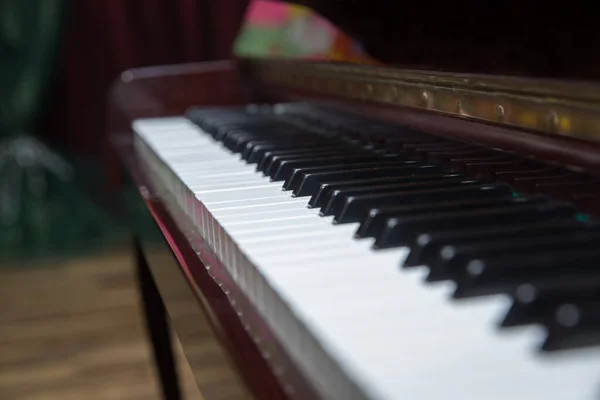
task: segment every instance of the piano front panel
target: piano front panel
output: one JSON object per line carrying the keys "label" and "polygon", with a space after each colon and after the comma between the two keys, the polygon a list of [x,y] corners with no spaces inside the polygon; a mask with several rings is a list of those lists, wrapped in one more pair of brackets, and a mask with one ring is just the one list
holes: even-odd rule
{"label": "piano front panel", "polygon": [[[156,158],[141,158],[140,154],[151,155],[136,144],[141,152],[137,155],[132,143],[121,141],[116,146],[119,156],[140,191],[140,200],[156,223],[156,228],[165,239],[161,244],[151,240],[143,242],[142,249],[151,269],[176,333],[185,332],[193,334],[180,336],[180,341],[204,398],[208,400],[233,399],[319,399],[312,387],[275,338],[272,332],[222,265],[183,209],[184,202],[178,203],[175,199],[180,199],[184,189]],[[226,381],[211,382],[206,380],[207,363],[221,372]],[[197,357],[198,349],[208,344],[215,357],[208,361]],[[195,218],[200,216],[200,203],[194,202]],[[220,385],[232,385],[228,390],[220,391]]]}
{"label": "piano front panel", "polygon": [[[344,336],[333,345],[322,337],[315,340],[315,324],[310,328],[291,317],[289,303],[275,301],[281,294],[269,285],[277,276],[266,279],[230,236],[232,231],[221,224],[237,214],[220,208],[218,218],[191,193],[187,184],[156,156],[162,152],[149,149],[144,141],[137,141],[138,155],[132,151],[131,123],[137,118],[180,116],[190,105],[240,105],[259,99],[275,102],[285,100],[328,99],[337,107],[352,113],[436,133],[467,142],[484,144],[549,162],[592,171],[599,170],[598,145],[569,138],[510,129],[506,126],[482,124],[459,118],[452,118],[390,105],[365,102],[368,92],[360,92],[355,99],[342,95],[326,96],[310,80],[293,90],[288,86],[261,82],[252,77],[253,92],[244,90],[235,63],[223,62],[159,69],[141,69],[123,74],[112,91],[109,129],[124,160],[135,161],[126,166],[144,194],[146,203],[166,236],[170,235],[169,247],[175,252],[179,269],[163,268],[165,280],[170,273],[179,273],[194,288],[202,293],[206,307],[202,309],[209,318],[221,325],[220,340],[253,396],[258,399],[291,398],[299,399],[316,398],[315,385],[321,398],[389,398],[376,388],[369,389],[368,374],[359,374],[356,370],[340,369],[339,358],[332,357],[331,349],[346,345]],[[305,235],[314,225],[302,215],[299,242],[307,251],[295,260],[271,253],[273,246],[261,247],[259,257],[274,262],[310,262],[325,267],[330,263],[320,263],[309,253],[331,245],[330,257],[340,257],[343,247],[334,247],[353,236],[337,237],[330,241],[324,229],[320,244],[307,240]],[[597,384],[579,387],[567,396],[578,398],[597,398]],[[410,278],[404,284],[404,290],[411,290],[420,285],[423,277],[418,268],[406,268]],[[557,377],[548,386],[559,399],[569,385],[568,377]],[[518,344],[521,357],[531,354],[531,337],[542,337],[539,332],[528,333]],[[452,288],[438,282],[433,294],[437,301],[447,300]],[[512,307],[504,323],[508,326],[524,318],[523,309]],[[491,386],[496,383],[493,375],[483,375],[476,367],[473,377],[483,387],[487,378]],[[591,197],[579,199],[581,206],[596,213],[598,208],[592,192]],[[257,229],[235,228],[240,240],[251,240]],[[354,319],[329,328],[350,329],[360,324]],[[481,316],[490,319],[489,308],[483,308],[464,320]],[[260,199],[246,204],[277,212]],[[585,366],[580,370],[570,368],[571,378],[579,372],[580,378],[590,371]],[[413,353],[416,360],[434,357],[436,353]],[[492,302],[499,315],[505,310],[506,303]],[[328,302],[328,297],[316,292],[314,301]],[[263,231],[271,230],[276,222],[264,221]],[[543,229],[559,231],[565,227],[550,224]],[[388,350],[381,345],[376,355],[383,358]],[[280,246],[282,251],[292,251],[298,245]],[[349,305],[359,315],[362,304]],[[510,334],[502,346],[511,350]],[[283,238],[289,235],[285,224],[280,231]],[[420,263],[408,258],[406,267]],[[452,375],[441,383],[452,384]],[[294,208],[293,213],[299,215],[305,211]],[[390,288],[399,283],[390,278]],[[404,368],[399,360],[396,372]],[[192,275],[181,274],[182,267]],[[436,368],[428,368],[428,372],[435,374]],[[530,395],[536,393],[532,382]],[[356,293],[364,289],[358,283]],[[551,362],[558,365],[559,356]],[[424,392],[415,391],[413,398]],[[432,246],[423,246],[425,253]],[[164,289],[166,298],[171,290]],[[432,298],[423,296],[424,303]],[[498,321],[488,321],[488,327]],[[369,335],[367,325],[363,334]],[[410,367],[406,376],[414,372]],[[329,343],[329,352],[323,351]]]}
{"label": "piano front panel", "polygon": [[[329,225],[330,217],[321,217],[285,192],[280,191],[281,183],[266,180],[249,165],[234,156],[244,142],[244,131],[219,138],[221,128],[206,127],[225,147],[188,121],[181,119],[138,120],[134,125],[139,141],[135,143],[141,157],[154,171],[151,176],[171,193],[240,288],[252,302],[291,355],[326,399],[388,399],[402,395],[414,398],[443,398],[450,393],[467,398],[513,398],[520,395],[526,398],[562,398],[568,394],[580,398],[595,398],[597,351],[561,353],[549,360],[528,350],[545,337],[535,328],[501,338],[490,330],[511,304],[504,296],[484,296],[485,301],[461,301],[462,316],[446,297],[454,292],[452,285],[437,285],[437,290],[422,289],[420,268],[410,268],[401,273],[397,267],[407,255],[401,236],[393,232],[405,225],[387,226],[390,234],[376,237],[374,243],[377,248],[396,247],[389,250],[369,250],[373,242],[352,240],[352,233],[364,225],[358,226],[351,208],[336,206],[332,216],[340,225]],[[507,221],[495,219],[492,225],[522,234],[519,230],[502,225],[521,215],[521,223],[557,241],[563,229],[573,233],[571,225],[578,224],[568,206],[539,204],[536,198],[511,199],[501,185],[490,184],[488,194],[469,206],[499,207],[507,201],[525,212],[506,212]],[[493,168],[497,156],[494,150],[477,149],[468,144],[439,143],[434,137],[430,146],[421,144],[428,161],[452,161],[452,165],[476,174],[502,172]],[[275,170],[264,169],[276,181],[290,176],[285,161],[293,168],[337,166],[338,149],[334,146],[321,157],[315,152],[309,159],[297,157],[284,161]],[[485,181],[469,181],[450,175],[439,182],[449,188],[457,184],[486,189]],[[533,160],[512,161],[513,155],[498,153],[512,165],[525,166],[525,171],[552,170],[552,166],[532,168]],[[440,354],[472,367],[444,369]],[[371,157],[351,150],[349,160],[367,167]],[[340,296],[354,286],[356,295],[328,305],[327,296]],[[428,366],[403,359],[409,355],[437,362]],[[340,283],[339,294],[335,285],[324,291],[315,286],[328,281]],[[546,340],[547,348],[566,345],[550,335]],[[423,378],[430,373],[437,376],[437,385],[428,385]],[[465,281],[460,280],[456,297],[470,297],[474,294],[461,293]],[[300,195],[300,188],[287,179],[284,186]],[[383,319],[373,319],[373,310],[392,314]],[[350,134],[353,142],[364,140],[359,129]],[[519,250],[520,243],[504,243],[505,249]],[[480,157],[481,161],[471,170],[470,156]],[[471,224],[475,219],[466,219],[458,212],[453,216]],[[415,168],[410,156],[403,168]],[[426,181],[418,184],[425,188],[438,186]],[[421,263],[408,258],[406,267]],[[402,135],[409,139],[420,136],[409,132]],[[399,306],[408,300],[412,306],[405,309]],[[364,334],[371,340],[354,342]],[[591,381],[591,385],[577,384],[578,380]],[[545,223],[533,218],[538,212]],[[453,200],[451,192],[439,192]],[[484,235],[494,236],[478,225]],[[381,157],[378,167],[389,161]],[[377,268],[366,271],[365,263]],[[533,241],[536,249],[545,244]],[[318,108],[308,116],[320,115]],[[508,263],[520,260],[512,255]],[[353,124],[365,124],[359,118]],[[578,313],[564,309],[572,316]],[[383,185],[377,192],[385,193]]]}

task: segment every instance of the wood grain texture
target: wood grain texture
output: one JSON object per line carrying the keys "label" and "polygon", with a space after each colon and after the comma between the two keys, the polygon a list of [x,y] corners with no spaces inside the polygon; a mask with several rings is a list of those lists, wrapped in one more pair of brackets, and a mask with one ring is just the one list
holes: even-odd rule
{"label": "wood grain texture", "polygon": [[[116,249],[107,254],[45,262],[41,265],[0,269],[0,399],[43,400],[47,399],[76,400],[115,400],[159,399],[159,389],[139,305],[139,300],[134,278],[132,253],[128,250]],[[186,400],[203,400],[178,340],[175,344],[182,388]],[[203,349],[201,345],[194,352],[194,358],[202,358]]]}

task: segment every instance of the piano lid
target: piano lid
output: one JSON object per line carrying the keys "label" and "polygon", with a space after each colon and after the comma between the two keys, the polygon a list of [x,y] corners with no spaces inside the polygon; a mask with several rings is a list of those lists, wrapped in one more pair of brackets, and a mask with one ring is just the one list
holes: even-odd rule
{"label": "piano lid", "polygon": [[353,0],[290,0],[312,8],[363,44],[369,54],[381,61],[405,68],[467,73],[515,75],[550,78],[588,80],[600,80],[600,54],[597,50],[600,46],[600,32],[597,28],[597,21],[592,2],[583,2],[571,5],[564,2],[541,2],[529,1],[488,2],[478,0],[456,1]]}

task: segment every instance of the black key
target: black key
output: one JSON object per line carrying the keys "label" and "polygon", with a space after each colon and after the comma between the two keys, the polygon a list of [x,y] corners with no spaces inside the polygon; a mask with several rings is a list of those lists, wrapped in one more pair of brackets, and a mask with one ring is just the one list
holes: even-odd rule
{"label": "black key", "polygon": [[[259,163],[264,158],[264,154],[269,151],[291,150],[295,148],[302,147],[296,143],[276,143],[268,142],[270,143],[260,144],[251,147],[247,147],[242,153],[242,158],[251,164],[255,163]],[[305,148],[313,148],[323,146],[319,143],[311,143],[307,144]]]}
{"label": "black key", "polygon": [[273,142],[285,140],[289,141],[294,140],[297,142],[304,141],[308,142],[314,140],[315,134],[307,134],[306,132],[284,131],[277,130],[275,134],[266,131],[258,133],[253,133],[246,130],[231,132],[223,139],[224,146],[233,152],[237,153],[241,153],[248,144],[259,142],[265,143],[265,140],[270,140]]}
{"label": "black key", "polygon": [[[288,168],[287,165],[291,165],[290,163],[300,162],[297,168],[305,167],[319,166],[318,162],[322,161],[327,161],[322,165],[326,166],[336,164],[336,162],[326,162],[330,160],[338,160],[351,157],[369,157],[370,162],[372,157],[375,161],[380,158],[362,149],[343,149],[341,150],[336,150],[302,154],[300,155],[281,156],[273,157],[272,161],[267,167],[264,172],[264,175],[274,177],[278,172],[282,166],[285,166],[286,174],[293,172],[294,167]],[[315,165],[314,162],[318,163]]]}
{"label": "black key", "polygon": [[447,140],[440,141],[420,143],[405,143],[402,147],[408,151],[415,152],[420,154],[425,155],[430,152],[437,151],[456,151],[470,149],[474,148],[476,146],[468,145],[464,143]]}
{"label": "black key", "polygon": [[492,239],[496,238],[511,237],[527,237],[547,233],[572,232],[581,231],[588,229],[589,225],[570,218],[565,220],[533,222],[534,223],[524,223],[512,226],[498,226],[468,229],[463,229],[459,228],[455,230],[430,233],[418,235],[415,240],[410,246],[411,250],[404,263],[404,267],[409,267],[421,265],[430,265],[432,261],[438,256],[441,248],[446,245],[455,245]]}
{"label": "black key", "polygon": [[549,312],[561,304],[577,298],[581,295],[587,296],[600,293],[600,270],[596,274],[591,275],[584,275],[573,278],[558,277],[554,278],[542,278],[518,284],[512,294],[514,301],[501,324],[504,327],[522,326],[527,324],[542,323],[547,316]]}
{"label": "black key", "polygon": [[585,183],[585,179],[580,177],[576,174],[571,172],[561,173],[560,172],[555,175],[546,175],[527,177],[529,176],[521,177],[517,178],[513,180],[513,185],[520,190],[524,192],[531,193],[540,193],[536,188],[537,183],[550,182],[578,182]]}
{"label": "black key", "polygon": [[429,144],[425,146],[417,147],[413,145],[408,145],[404,147],[408,150],[415,151],[421,154],[426,157],[432,153],[443,152],[460,153],[474,151],[479,151],[483,148],[469,144],[451,141],[445,143],[436,145],[437,144]]}
{"label": "black key", "polygon": [[332,141],[328,141],[320,138],[313,134],[309,135],[304,134],[302,135],[293,135],[289,137],[277,138],[264,138],[262,137],[246,142],[240,152],[242,158],[247,160],[250,155],[254,150],[267,147],[273,150],[279,148],[281,149],[299,147],[311,147],[311,144],[324,146],[328,143],[335,143]]}
{"label": "black key", "polygon": [[576,193],[596,193],[600,192],[600,179],[594,180],[590,180],[583,185],[578,182],[562,183],[550,182],[539,184],[537,184],[535,188],[537,192],[543,193],[548,196],[558,199],[568,201],[572,201],[572,195]]}
{"label": "black key", "polygon": [[504,164],[514,162],[509,156],[497,154],[493,156],[483,157],[461,157],[453,158],[447,161],[451,166],[453,170],[470,173],[474,176],[480,176],[491,177],[490,174],[483,173],[485,167],[492,168],[492,166],[496,165],[497,169],[499,164]]}
{"label": "black key", "polygon": [[224,146],[231,151],[235,153],[245,142],[253,140],[257,140],[257,136],[253,134],[249,133],[245,131],[236,131],[232,132],[222,141]]}
{"label": "black key", "polygon": [[[334,206],[335,212],[334,223],[340,223],[359,222],[366,218],[370,209],[382,206],[395,204],[389,194],[378,193],[376,192],[371,195],[346,196],[338,207]],[[476,180],[463,179],[454,180],[450,179],[438,183],[434,182],[417,182],[401,190],[405,192],[409,190],[416,191],[423,189],[435,189],[442,190],[473,185],[483,185],[487,183]],[[378,204],[371,204],[372,201],[379,198],[379,196],[390,197],[388,200]],[[432,202],[442,202],[446,200],[442,197],[438,199]],[[452,199],[446,201],[452,201]]]}
{"label": "black key", "polygon": [[600,215],[600,193],[590,193],[586,194],[577,194],[573,195],[573,201],[577,207],[580,212],[589,213],[593,215]]}
{"label": "black key", "polygon": [[[539,165],[528,160],[516,159],[512,157],[505,156],[503,160],[498,161],[494,160],[482,160],[471,162],[463,162],[462,164],[463,170],[474,174],[477,176],[482,176],[491,178],[495,176],[497,172],[504,171],[515,171],[536,170],[541,168]],[[451,163],[455,161],[452,159]]]}
{"label": "black key", "polygon": [[394,144],[412,143],[416,142],[412,139],[419,139],[423,143],[427,143],[442,142],[447,143],[452,142],[444,137],[432,135],[421,131],[403,127],[398,129],[400,130],[385,138],[387,142]]}
{"label": "black key", "polygon": [[240,153],[242,159],[247,160],[249,156],[256,147],[266,146],[275,147],[277,142],[280,145],[286,141],[278,141],[270,139],[257,139],[257,140],[246,143],[244,147]]}
{"label": "black key", "polygon": [[285,160],[280,162],[277,169],[269,175],[272,179],[272,181],[282,181],[286,180],[288,176],[292,174],[294,169],[304,167],[317,166],[338,165],[342,168],[345,165],[349,165],[360,162],[372,162],[383,161],[386,159],[379,155],[364,153],[365,154],[355,153],[354,154],[332,155],[329,156],[321,155],[313,157],[294,160]]}
{"label": "black key", "polygon": [[549,176],[554,176],[564,174],[564,171],[557,167],[546,167],[535,170],[501,171],[494,172],[495,179],[499,180],[504,182],[511,183],[516,179],[526,177]]}
{"label": "black key", "polygon": [[215,136],[220,128],[226,126],[242,125],[244,124],[261,122],[265,120],[265,116],[250,116],[242,112],[222,113],[217,113],[211,114],[203,112],[202,113],[194,112],[188,112],[188,118],[197,125],[201,127],[205,132],[213,136]]}
{"label": "black key", "polygon": [[569,349],[591,346],[600,345],[600,296],[596,292],[586,297],[581,295],[577,298],[559,305],[554,310],[551,321],[545,323],[547,330],[547,337],[542,346],[542,350],[549,351]]}
{"label": "black key", "polygon": [[[477,210],[469,212],[459,212],[437,213],[427,216],[423,216],[389,219],[383,231],[376,239],[375,246],[381,248],[409,245],[417,235],[432,232],[457,228],[467,228],[521,223],[531,221],[537,221],[547,218],[564,218],[574,215],[575,211],[570,205],[560,204],[544,204],[540,205],[515,205],[514,207]],[[441,261],[445,267],[453,263],[457,251],[452,252],[447,245],[441,252],[442,256]]]}
{"label": "black key", "polygon": [[396,184],[423,181],[436,181],[446,179],[465,178],[459,174],[429,174],[421,175],[420,173],[424,170],[428,172],[430,166],[418,166],[414,173],[410,174],[390,177],[386,177],[370,179],[363,179],[321,184],[317,192],[312,197],[308,204],[309,208],[322,208],[328,204],[335,190],[348,189],[372,185],[389,184]]}
{"label": "black key", "polygon": [[454,144],[456,143],[441,137],[430,135],[415,133],[414,134],[402,135],[397,137],[393,136],[386,138],[385,141],[388,145],[402,147],[406,145],[408,149],[411,145],[413,148],[437,144]]}
{"label": "black key", "polygon": [[246,160],[250,163],[257,163],[267,151],[291,150],[303,148],[306,149],[314,149],[329,146],[335,146],[340,144],[324,139],[316,138],[312,138],[309,140],[303,140],[299,142],[295,140],[267,141],[264,143],[259,143],[248,145],[247,146],[242,153],[242,158]]}
{"label": "black key", "polygon": [[[447,151],[435,151],[426,153],[425,158],[428,161],[434,163],[444,163],[454,158],[456,159],[461,158],[469,158],[476,159],[482,157],[491,157],[492,155],[491,151],[486,149],[480,148],[471,148],[467,150]],[[493,156],[498,157],[495,153]]]}
{"label": "black key", "polygon": [[462,200],[445,202],[441,202],[403,206],[387,206],[370,209],[367,216],[362,222],[356,234],[357,238],[375,237],[382,231],[388,219],[445,212],[467,211],[486,208],[511,207],[515,205],[526,204],[537,204],[549,202],[545,197],[528,198],[522,197],[514,197],[507,193],[506,197],[487,199]]}
{"label": "black key", "polygon": [[290,127],[282,124],[281,122],[270,121],[266,121],[262,121],[250,122],[245,122],[225,124],[218,127],[214,132],[213,137],[218,141],[222,141],[227,138],[230,133],[234,133],[243,130],[248,131],[252,130],[256,131],[260,131],[276,129],[280,129],[283,131],[287,126],[288,130]]}
{"label": "black key", "polygon": [[209,117],[212,115],[231,115],[246,114],[245,107],[190,107],[186,112],[186,117],[193,121],[204,118]]}
{"label": "black key", "polygon": [[247,117],[244,115],[227,115],[223,114],[219,117],[208,117],[192,118],[188,117],[193,123],[197,125],[210,135],[214,135],[217,130],[224,123],[241,123],[246,120]]}
{"label": "black key", "polygon": [[381,143],[385,142],[398,143],[415,142],[418,138],[421,142],[426,141],[432,142],[435,138],[438,142],[442,140],[438,137],[431,136],[420,132],[403,128],[394,127],[390,130],[383,129],[369,132],[365,132],[367,137],[374,139]]}
{"label": "black key", "polygon": [[[296,188],[300,185],[303,174],[316,173],[321,173],[334,172],[343,170],[390,167],[398,166],[415,167],[423,165],[420,162],[412,160],[405,160],[395,157],[385,157],[381,160],[364,162],[358,162],[344,165],[341,167],[338,165],[331,165],[295,168],[285,181],[283,186],[284,190],[291,190]],[[433,165],[432,168],[436,168]]]}
{"label": "black key", "polygon": [[381,143],[374,143],[375,147],[386,149],[393,151],[401,151],[416,154],[415,152],[411,152],[408,145],[412,145],[418,147],[426,146],[427,144],[438,143],[444,142],[439,138],[431,137],[415,136],[410,137],[387,138]]}
{"label": "black key", "polygon": [[498,155],[498,156],[490,158],[486,160],[477,159],[469,160],[462,160],[459,167],[457,169],[473,176],[482,177],[492,177],[493,175],[490,171],[491,171],[495,168],[500,168],[496,166],[503,162],[511,161],[512,157],[505,155]]}
{"label": "black key", "polygon": [[[201,120],[196,121],[196,124],[200,126],[203,130],[214,137],[218,131],[221,127],[232,126],[240,126],[244,124],[249,122],[248,116],[244,115],[232,116],[225,117],[219,117],[205,118]],[[259,120],[254,119],[255,124]]]}
{"label": "black key", "polygon": [[233,123],[220,126],[215,135],[213,135],[216,140],[223,141],[230,135],[234,135],[238,131],[244,131],[259,136],[275,135],[279,136],[292,135],[301,132],[308,132],[307,130],[288,124],[282,121],[270,119],[263,119],[261,120],[251,121],[239,123]]}
{"label": "black key", "polygon": [[265,161],[264,170],[264,174],[270,174],[278,169],[282,161],[295,160],[314,158],[326,158],[329,156],[339,155],[370,154],[363,149],[350,147],[342,144],[340,145],[326,146],[316,149],[315,148],[296,151],[295,150],[289,151],[283,151],[280,153],[276,154],[276,152],[270,153]]}
{"label": "black key", "polygon": [[[294,141],[299,144],[305,141],[306,142],[313,141],[319,138],[323,140],[328,140],[333,142],[333,139],[323,137],[315,133],[301,129],[291,128],[276,128],[274,129],[261,129],[257,130],[253,129],[246,129],[239,131],[235,131],[231,132],[223,139],[223,143],[226,144],[230,141],[238,141],[238,145],[243,144],[244,145],[250,141],[245,138],[243,143],[239,143],[240,137],[251,135],[253,137],[252,141],[270,141],[274,143],[277,142]],[[335,142],[339,143],[339,140]]]}
{"label": "black key", "polygon": [[375,200],[380,196],[387,196],[389,193],[414,191],[430,189],[440,189],[458,186],[478,184],[480,185],[484,183],[478,180],[463,177],[453,178],[448,178],[443,174],[439,180],[429,180],[421,182],[417,180],[411,180],[410,182],[390,185],[367,185],[333,190],[326,205],[322,207],[321,212],[322,216],[335,215],[335,220],[344,218],[344,214],[351,210],[348,209],[356,206],[352,204],[361,205],[369,205],[371,208],[377,206],[368,204],[369,200]]}
{"label": "black key", "polygon": [[[590,234],[587,239],[581,235],[565,235],[561,238],[556,234],[549,237],[539,238],[534,242],[525,243],[520,247],[497,249],[487,248],[487,255],[474,253],[465,256],[467,262],[456,262],[457,267],[450,273],[457,276],[458,285],[454,297],[465,297],[478,295],[511,292],[524,283],[539,280],[559,279],[564,282],[582,276],[592,277],[598,274],[597,266],[600,259],[600,239],[597,232]],[[564,248],[560,248],[561,244],[556,244],[565,237]]]}
{"label": "black key", "polygon": [[274,156],[284,155],[305,154],[309,154],[315,150],[324,148],[328,150],[332,148],[336,149],[341,148],[347,148],[343,145],[336,144],[330,145],[323,145],[315,146],[315,144],[310,144],[306,146],[290,145],[292,146],[283,145],[279,148],[276,144],[271,148],[260,149],[254,156],[257,171],[264,171],[271,161]]}
{"label": "black key", "polygon": [[314,194],[319,188],[321,184],[352,180],[371,178],[389,177],[419,172],[423,174],[429,174],[442,172],[438,166],[417,164],[414,160],[407,161],[399,160],[397,165],[384,165],[367,168],[344,168],[343,170],[323,172],[306,172],[301,169],[295,170],[288,186],[286,190],[293,190],[294,196],[308,196]]}
{"label": "black key", "polygon": [[[537,278],[548,278],[559,274],[580,273],[583,268],[568,261],[569,254],[574,258],[579,256],[577,252],[581,251],[592,250],[600,246],[600,232],[593,232],[559,233],[530,238],[507,239],[488,241],[472,244],[443,247],[440,252],[441,262],[437,264],[437,273],[443,272],[447,277],[458,281],[457,295],[464,296],[506,289],[506,285],[513,285],[519,281]],[[557,257],[553,260],[550,256]]]}
{"label": "black key", "polygon": [[262,158],[258,161],[256,170],[265,173],[271,170],[273,161],[282,160],[286,157],[296,157],[291,159],[302,157],[308,157],[314,154],[328,153],[333,151],[342,152],[348,152],[354,150],[343,144],[337,144],[335,145],[328,145],[317,148],[311,147],[303,148],[305,147],[279,150],[272,150],[265,152]]}

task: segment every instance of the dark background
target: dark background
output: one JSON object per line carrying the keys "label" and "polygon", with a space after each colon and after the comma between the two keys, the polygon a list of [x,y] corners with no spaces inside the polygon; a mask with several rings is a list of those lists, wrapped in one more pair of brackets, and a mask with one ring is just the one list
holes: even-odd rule
{"label": "dark background", "polygon": [[232,45],[242,20],[247,0],[78,0],[70,1],[66,23],[66,28],[60,51],[54,88],[50,90],[40,132],[51,141],[66,145],[70,150],[96,158],[101,158],[106,147],[106,110],[107,92],[112,82],[122,71],[137,67],[225,59],[230,58]]}
{"label": "dark background", "polygon": [[383,62],[410,68],[462,72],[533,76],[566,79],[600,80],[600,56],[597,50],[600,45],[600,32],[597,27],[596,3],[591,1],[573,2],[542,2],[531,0],[484,1],[480,0],[439,1],[425,0],[415,1],[393,0],[292,0],[298,3],[311,6],[342,29],[362,42],[369,53]]}
{"label": "dark background", "polygon": [[[4,259],[46,258],[84,252],[126,241],[131,231],[148,232],[151,223],[139,202],[135,187],[124,177],[118,188],[108,183],[107,172],[117,168],[108,140],[107,123],[108,92],[112,83],[128,68],[228,59],[247,4],[247,0],[0,0],[0,268]],[[74,173],[67,177],[55,173],[45,162],[49,155],[63,161]],[[42,146],[42,153],[32,153],[31,142],[22,143],[22,138],[34,140],[33,150]],[[33,155],[33,162],[21,163],[23,152]],[[41,190],[32,190],[32,183],[42,181]]]}

